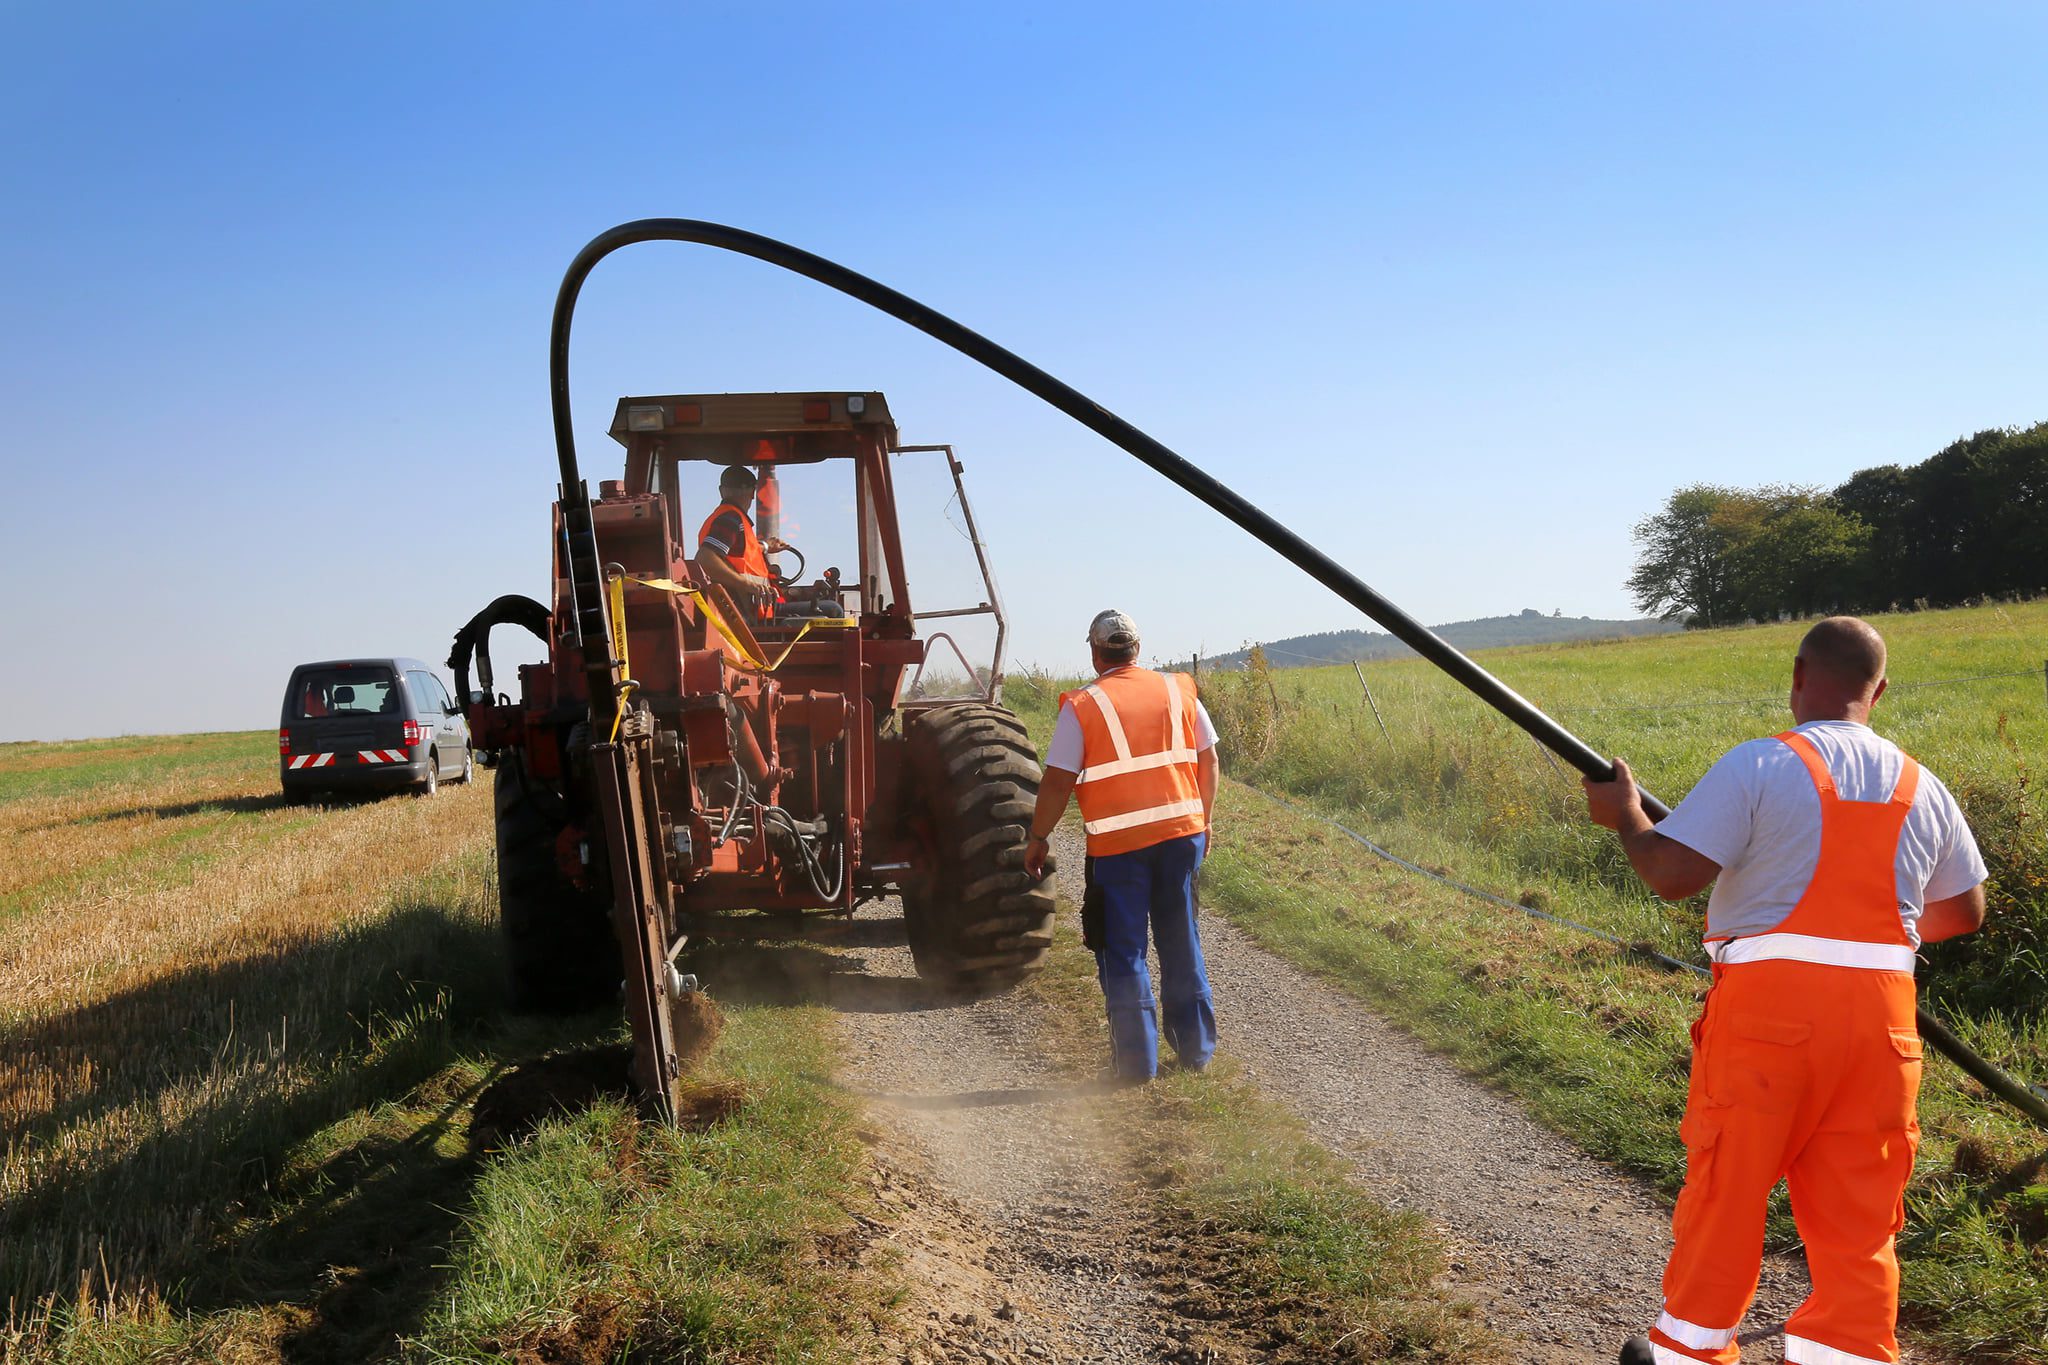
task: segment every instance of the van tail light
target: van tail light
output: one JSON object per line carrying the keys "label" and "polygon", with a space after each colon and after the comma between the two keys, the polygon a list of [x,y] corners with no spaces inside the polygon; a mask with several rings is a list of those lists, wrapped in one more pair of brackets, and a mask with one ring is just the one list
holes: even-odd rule
{"label": "van tail light", "polygon": [[426,733],[424,727],[416,720],[408,719],[403,722],[403,744],[407,747],[416,747],[426,743]]}
{"label": "van tail light", "polygon": [[288,756],[291,752],[290,733],[288,728],[281,727],[278,736],[278,748],[280,754]]}

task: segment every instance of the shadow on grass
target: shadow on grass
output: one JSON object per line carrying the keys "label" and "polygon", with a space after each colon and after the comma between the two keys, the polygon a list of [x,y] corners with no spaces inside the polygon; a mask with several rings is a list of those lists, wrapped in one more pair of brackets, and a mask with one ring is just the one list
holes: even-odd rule
{"label": "shadow on grass", "polygon": [[167,820],[208,813],[239,814],[288,808],[292,803],[287,801],[282,790],[258,795],[246,795],[148,805],[139,805],[113,810],[97,812],[73,822],[79,824],[96,824],[147,816]]}
{"label": "shadow on grass", "polygon": [[515,1058],[594,1037],[611,1019],[507,1025],[500,1015],[502,961],[496,931],[459,904],[422,897],[377,920],[283,944],[228,962],[185,968],[68,1012],[0,1028],[0,1148],[10,1168],[0,1207],[0,1296],[21,1311],[89,1289],[156,1293],[182,1314],[254,1307],[280,1359],[309,1362],[373,1360],[418,1326],[437,1293],[482,1160],[466,1141],[468,1109],[477,1092]]}

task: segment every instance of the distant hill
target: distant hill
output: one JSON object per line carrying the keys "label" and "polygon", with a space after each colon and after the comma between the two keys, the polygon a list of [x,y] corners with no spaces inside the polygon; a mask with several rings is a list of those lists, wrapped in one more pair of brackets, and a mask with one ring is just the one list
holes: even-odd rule
{"label": "distant hill", "polygon": [[[1508,646],[1563,643],[1674,633],[1682,629],[1679,624],[1655,619],[1603,620],[1585,617],[1571,618],[1525,609],[1520,614],[1450,623],[1431,627],[1432,631],[1464,652]],[[1286,638],[1262,644],[1273,667],[1297,667],[1413,656],[1413,651],[1390,634],[1360,630],[1345,630]],[[1231,668],[1243,665],[1248,651],[1240,650],[1201,660],[1203,667]]]}

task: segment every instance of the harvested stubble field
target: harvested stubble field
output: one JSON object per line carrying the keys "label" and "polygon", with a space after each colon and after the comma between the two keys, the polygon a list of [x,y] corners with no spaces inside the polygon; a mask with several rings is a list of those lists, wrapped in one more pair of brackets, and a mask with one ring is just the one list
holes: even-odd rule
{"label": "harvested stubble field", "polygon": [[518,1021],[503,1014],[486,785],[307,809],[281,802],[267,732],[0,747],[0,1298],[7,1303],[0,1358],[26,1360],[606,1360],[636,1349],[670,1356],[713,1344],[737,1357],[810,1350],[868,1328],[888,1279],[844,1280],[818,1261],[819,1238],[846,1227],[862,1155],[843,1103],[815,1081],[831,1064],[830,1020],[811,1007],[735,1008],[707,1066],[702,1130],[646,1130],[602,1083],[523,1140],[563,1080],[531,1059],[620,1042],[616,1020]]}
{"label": "harvested stubble field", "polygon": [[[1099,1127],[1118,1136],[1099,1153],[1113,1199],[1089,1212],[1114,1250],[1105,1281],[1145,1305],[1106,1359],[1258,1360],[1275,1340],[1295,1359],[1493,1359],[1490,1337],[1437,1291],[1445,1251],[1417,1218],[1380,1209],[1301,1135],[1299,1122],[1218,1070],[1166,1083],[1151,1097],[1027,1083],[1016,1105],[981,1106],[970,1077],[1016,1053],[1037,1077],[1089,1074],[1100,1059],[1100,1004],[1085,954],[1064,934],[1056,970],[1014,996],[961,1001],[803,944],[709,957],[724,1022],[697,1071],[690,1123],[674,1130],[641,1123],[623,1097],[623,1031],[615,1013],[541,1023],[504,1012],[486,792],[479,787],[304,809],[280,801],[267,733],[0,747],[0,1236],[0,1361],[535,1362],[1044,1359],[987,1343],[1020,1333],[1078,1343],[1102,1324],[1055,1292],[1013,1327],[1007,1278],[990,1282],[988,1302],[953,1303],[950,1279],[916,1270],[974,1254],[1057,1265],[1077,1234],[1064,1215],[960,1224],[963,1197],[905,1170],[844,1071],[849,1034],[890,1092],[913,1070],[934,1088],[924,1102],[987,1117],[995,1141],[1029,1143],[1042,1130],[1055,1154]],[[895,906],[860,927],[908,970]],[[1153,1244],[1158,1272],[1133,1277],[1126,1251]]]}

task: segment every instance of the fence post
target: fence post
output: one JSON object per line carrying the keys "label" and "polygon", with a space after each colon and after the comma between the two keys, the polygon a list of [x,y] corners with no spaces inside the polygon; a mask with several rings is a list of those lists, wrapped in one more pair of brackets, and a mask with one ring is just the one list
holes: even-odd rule
{"label": "fence post", "polygon": [[1361,665],[1354,659],[1354,669],[1376,721],[1388,746],[1391,747],[1391,739],[1369,687],[1364,677]]}

